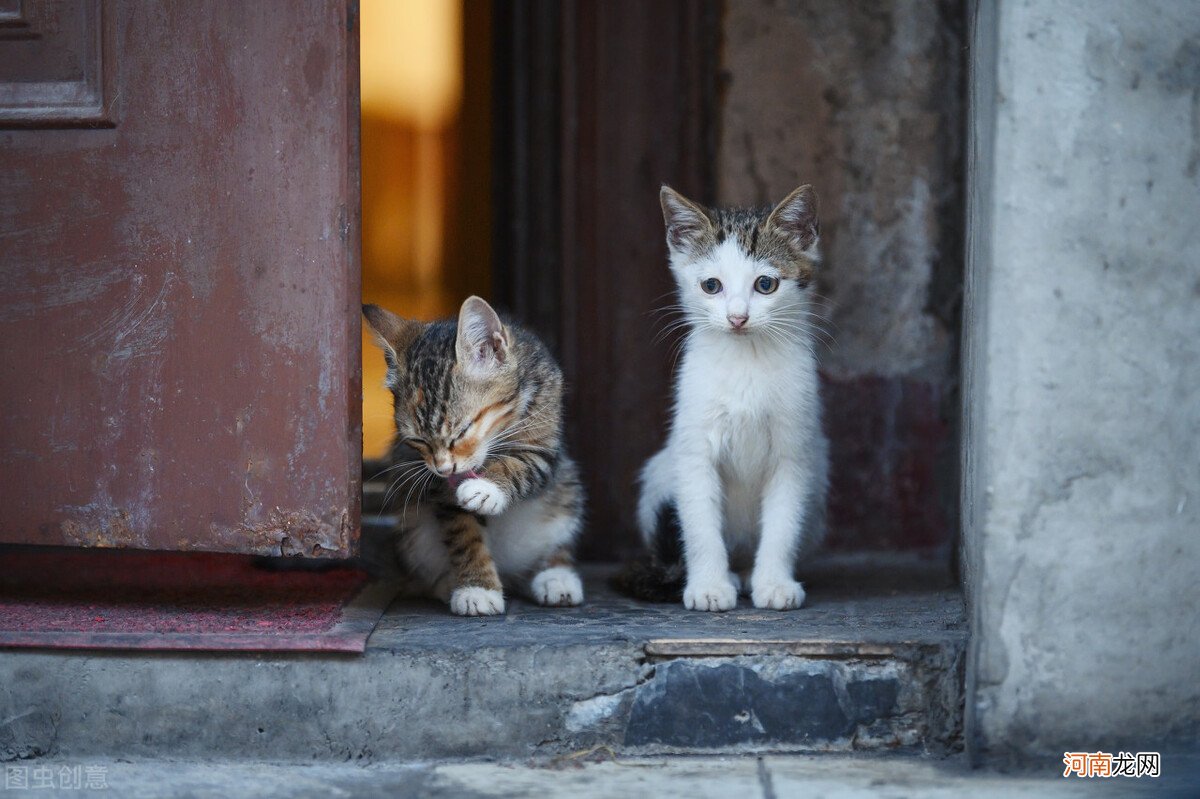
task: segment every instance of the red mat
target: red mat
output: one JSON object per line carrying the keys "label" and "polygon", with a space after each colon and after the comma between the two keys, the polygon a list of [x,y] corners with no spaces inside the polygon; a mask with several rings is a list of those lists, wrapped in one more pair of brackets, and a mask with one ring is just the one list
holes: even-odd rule
{"label": "red mat", "polygon": [[0,547],[0,647],[19,647],[266,651],[271,650],[360,652],[395,591],[371,582],[362,570],[341,566],[322,571],[273,570],[261,567],[255,558],[235,555],[16,547]]}

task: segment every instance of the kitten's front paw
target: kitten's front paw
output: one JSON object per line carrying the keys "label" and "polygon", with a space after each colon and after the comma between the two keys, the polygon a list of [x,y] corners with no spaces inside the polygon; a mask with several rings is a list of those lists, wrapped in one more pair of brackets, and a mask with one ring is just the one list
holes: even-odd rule
{"label": "kitten's front paw", "polygon": [[697,582],[689,581],[683,593],[683,601],[686,608],[691,610],[710,611],[727,611],[732,609],[736,606],[737,594],[737,588],[729,578],[725,576],[716,580],[704,582]]}
{"label": "kitten's front paw", "polygon": [[497,484],[485,478],[470,478],[462,482],[456,490],[456,498],[460,506],[466,510],[485,515],[496,515],[502,513],[509,505],[509,498]]}
{"label": "kitten's front paw", "polygon": [[751,578],[751,598],[755,607],[761,609],[790,610],[800,608],[805,598],[805,593],[800,583],[792,579],[773,580],[756,580]]}
{"label": "kitten's front paw", "polygon": [[578,574],[572,569],[565,567],[553,567],[544,570],[535,575],[531,583],[531,591],[535,600],[541,605],[550,606],[576,606],[583,602],[583,587]]}
{"label": "kitten's front paw", "polygon": [[466,616],[495,615],[504,613],[505,603],[501,591],[473,586],[455,588],[450,597],[450,609],[453,614]]}

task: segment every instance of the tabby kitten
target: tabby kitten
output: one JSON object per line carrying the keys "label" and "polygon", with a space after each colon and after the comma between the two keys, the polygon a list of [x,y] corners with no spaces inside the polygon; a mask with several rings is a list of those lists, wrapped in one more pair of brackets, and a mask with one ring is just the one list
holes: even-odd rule
{"label": "tabby kitten", "polygon": [[673,584],[688,609],[722,611],[735,608],[738,592],[748,593],[755,607],[783,610],[800,607],[806,595],[794,576],[795,559],[823,537],[829,444],[823,432],[814,341],[812,279],[819,259],[817,201],[811,186],[799,187],[773,209],[706,209],[664,185],[660,197],[665,220],[670,267],[678,287],[678,305],[689,329],[675,383],[675,404],[667,444],[643,466],[637,515],[640,531],[653,556],[649,564],[630,575],[625,585],[646,596]]}
{"label": "tabby kitten", "polygon": [[473,296],[463,303],[457,319],[425,324],[406,320],[375,305],[362,306],[388,364],[387,384],[393,394],[397,434],[394,452],[400,490],[416,495],[415,506],[405,502],[399,533],[399,554],[422,589],[448,603],[453,614],[491,615],[505,612],[502,580],[513,581],[542,605],[575,606],[583,601],[582,583],[572,564],[572,546],[581,526],[584,498],[576,467],[565,451],[562,430],[563,374],[539,339],[513,324],[505,324],[484,300]]}

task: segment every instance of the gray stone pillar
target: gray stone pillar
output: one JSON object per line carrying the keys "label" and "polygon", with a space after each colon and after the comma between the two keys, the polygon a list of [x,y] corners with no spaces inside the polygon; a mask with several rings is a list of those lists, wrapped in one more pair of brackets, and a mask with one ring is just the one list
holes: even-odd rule
{"label": "gray stone pillar", "polygon": [[1064,749],[1147,750],[1181,743],[1194,745],[1200,728],[1200,100],[1200,3],[1171,0],[1052,2],[1048,0],[978,0],[971,9],[968,267],[964,367],[964,562],[974,625],[967,702],[968,746],[979,755],[1060,756]]}

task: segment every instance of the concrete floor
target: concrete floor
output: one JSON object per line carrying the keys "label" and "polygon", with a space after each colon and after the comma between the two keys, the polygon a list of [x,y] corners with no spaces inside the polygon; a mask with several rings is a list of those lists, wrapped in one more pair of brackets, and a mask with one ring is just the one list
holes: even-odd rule
{"label": "concrete floor", "polygon": [[[987,799],[991,797],[1195,796],[1196,758],[1163,760],[1163,779],[1063,780],[1055,763],[1038,772],[1004,773],[968,770],[960,758],[933,760],[914,757],[817,755],[614,759],[607,752],[597,751],[537,763],[503,764],[483,762],[359,766],[352,764],[273,764],[209,761],[40,761],[7,765],[14,767],[61,769],[87,765],[94,780],[101,774],[109,794],[129,799],[268,797],[449,797],[566,797],[570,798],[668,796],[772,799],[798,796],[834,799],[881,797],[888,799]],[[79,796],[90,792],[57,784],[54,789],[8,790],[3,795]]]}

